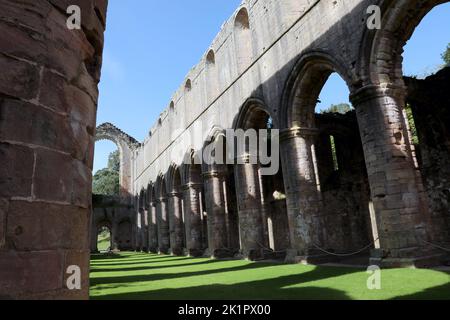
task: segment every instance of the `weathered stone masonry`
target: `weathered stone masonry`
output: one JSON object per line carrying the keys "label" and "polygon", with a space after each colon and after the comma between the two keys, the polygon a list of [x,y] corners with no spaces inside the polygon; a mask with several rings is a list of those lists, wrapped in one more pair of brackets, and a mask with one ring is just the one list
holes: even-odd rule
{"label": "weathered stone masonry", "polygon": [[[144,142],[122,150],[122,195],[129,195],[134,214],[122,229],[132,233],[127,236],[134,249],[155,252],[223,257],[238,255],[252,259],[284,256],[290,261],[328,259],[319,249],[347,253],[374,241],[373,262],[385,265],[422,265],[443,256],[428,243],[449,244],[448,171],[448,117],[442,110],[448,105],[448,90],[432,91],[449,78],[437,76],[422,83],[403,80],[401,50],[424,15],[444,0],[245,0],[221,31],[200,63],[192,69]],[[98,214],[91,215],[91,176],[97,95],[107,0],[26,0],[22,1],[0,0],[0,296],[10,298],[88,298],[89,226],[97,229],[96,216],[110,217],[114,211],[105,203]],[[273,177],[261,177],[259,165],[201,166],[195,160],[206,145],[224,138],[223,130],[227,128],[265,128],[269,118],[281,133],[281,172]],[[346,80],[356,112],[341,117],[315,115],[314,110],[320,90],[333,71]],[[421,144],[416,150],[411,145],[403,110],[407,101],[413,107]],[[82,267],[82,291],[65,290],[66,267],[73,264]],[[66,7],[77,3],[82,9],[82,30],[69,31],[66,27]],[[372,4],[381,5],[382,30],[368,30],[366,8]],[[335,139],[338,168],[331,153],[330,136]],[[185,155],[191,156],[191,162],[183,164]]]}
{"label": "weathered stone masonry", "polygon": [[[280,129],[282,174],[271,178],[261,176],[259,166],[246,165],[203,167],[197,175],[196,192],[183,192],[184,230],[177,229],[180,237],[187,234],[186,245],[187,252],[199,247],[199,240],[192,241],[188,235],[204,233],[198,223],[200,217],[206,223],[207,255],[218,257],[240,254],[251,259],[259,259],[283,252],[289,261],[330,259],[320,249],[337,252],[349,252],[373,243],[372,262],[387,265],[427,264],[441,256],[428,242],[448,243],[448,222],[449,210],[445,195],[447,178],[431,178],[425,165],[417,169],[414,150],[410,142],[407,123],[403,112],[408,93],[401,71],[401,56],[402,48],[424,15],[443,1],[245,1],[223,28],[200,63],[191,70],[143,144],[134,152],[133,167],[134,195],[153,193],[146,188],[164,188],[167,194],[172,193],[175,168],[179,169],[184,191],[193,187],[190,177],[191,165],[182,164],[186,155],[200,155],[206,145],[224,137],[223,131],[228,128],[257,129],[265,127],[270,117],[275,128]],[[329,75],[336,71],[347,83],[356,112],[343,116],[318,116],[314,112],[319,94]],[[382,30],[369,30],[366,26],[366,8],[372,4],[381,5],[383,15]],[[195,216],[189,203],[204,203],[200,213]],[[169,200],[168,221],[179,221],[179,215],[173,214]],[[338,168],[331,153],[331,136],[336,146]],[[180,252],[179,243],[175,245],[175,249],[172,253]],[[275,199],[274,194],[282,195],[282,199]],[[443,107],[446,99],[438,99]],[[428,181],[425,193],[423,181]],[[437,157],[447,163],[444,156]]]}
{"label": "weathered stone masonry", "polygon": [[[87,298],[89,287],[89,232],[91,209],[91,198],[92,170],[97,100],[98,96],[97,85],[100,78],[107,0],[73,0],[69,1],[55,0],[0,0],[0,7],[0,298]],[[82,30],[68,30],[66,9],[71,4],[79,5],[82,10]],[[82,290],[69,291],[66,286],[67,267],[74,264],[81,268]]]}

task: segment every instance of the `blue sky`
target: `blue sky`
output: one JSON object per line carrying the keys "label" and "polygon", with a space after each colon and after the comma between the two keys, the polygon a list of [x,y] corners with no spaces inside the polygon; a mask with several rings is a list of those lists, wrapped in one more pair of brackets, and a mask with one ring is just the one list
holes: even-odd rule
{"label": "blue sky", "polygon": [[[106,34],[97,123],[111,122],[140,141],[144,139],[159,115],[168,104],[173,93],[181,84],[191,67],[198,63],[225,21],[230,17],[242,0],[179,0],[167,1],[145,0],[109,0],[108,21]],[[442,63],[440,56],[450,41],[448,34],[450,27],[450,2],[430,12],[416,30],[411,41],[406,45],[404,66],[405,74],[419,75],[429,72]],[[333,75],[326,84],[320,96],[322,103],[319,108],[342,102],[348,102],[348,88],[338,76]],[[108,154],[116,149],[115,145],[107,140],[96,143],[94,167],[94,172],[106,166]]]}

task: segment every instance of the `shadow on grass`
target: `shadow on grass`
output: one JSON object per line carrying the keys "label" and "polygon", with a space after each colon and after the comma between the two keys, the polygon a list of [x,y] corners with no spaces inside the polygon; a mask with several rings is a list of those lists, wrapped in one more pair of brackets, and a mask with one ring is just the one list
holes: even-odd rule
{"label": "shadow on grass", "polygon": [[[197,266],[216,263],[221,261],[213,260],[209,260],[203,261],[188,263],[172,264],[163,264],[155,266],[151,266],[145,265],[137,267],[128,267],[129,264],[120,264],[121,268],[100,268],[94,265],[91,268],[91,272],[95,273],[100,272],[117,272],[138,271],[149,270],[174,268],[179,267]],[[189,259],[186,258],[182,259],[176,259],[179,260],[184,260],[189,261]],[[171,260],[166,262],[169,263],[175,260]],[[138,263],[141,264],[146,264],[144,263]],[[101,267],[106,267],[102,265]]]}
{"label": "shadow on grass", "polygon": [[162,259],[177,258],[179,257],[168,255],[146,254],[144,253],[135,254],[131,253],[119,253],[115,254],[103,253],[96,254],[91,254],[90,260],[96,262],[103,262],[107,263],[110,261],[114,262],[115,260],[126,261],[143,260]]}
{"label": "shadow on grass", "polygon": [[[228,285],[223,285],[215,284],[183,288],[175,289],[164,289],[103,295],[98,297],[93,297],[93,299],[104,300],[200,300],[220,300],[229,299],[248,300],[291,299],[296,300],[319,299],[346,300],[351,298],[343,291],[334,289],[314,287],[290,288],[285,287],[298,284],[302,284],[318,280],[341,276],[359,271],[352,269],[318,268],[311,271],[299,274],[284,276],[276,278],[252,281]],[[253,264],[249,266],[234,268],[229,268],[229,271],[256,269],[262,267],[258,264]],[[189,272],[188,274],[172,275],[156,275],[164,279],[176,277],[192,276]],[[123,288],[128,286],[123,284],[115,286],[109,286],[108,289]],[[200,274],[210,274],[216,272],[221,272],[221,270],[202,271]],[[195,276],[200,273],[194,273]]]}
{"label": "shadow on grass", "polygon": [[[250,300],[261,299],[349,299],[345,292],[333,289],[313,287],[291,288],[284,288],[291,285],[309,283],[307,282],[340,276],[360,271],[355,269],[321,268],[319,267],[311,271],[303,273],[262,280],[258,280],[227,285],[214,284],[175,289],[167,289],[151,290],[139,292],[132,292],[113,294],[108,294],[96,297],[93,299],[106,300],[182,300],[211,300],[216,299],[220,300],[233,298],[234,299],[246,299]],[[126,283],[153,281],[205,275],[210,275],[216,273],[230,272],[248,270],[256,270],[267,267],[274,266],[274,264],[260,263],[251,263],[251,264],[239,267],[208,270],[175,274],[163,274],[102,278],[91,280],[92,285],[110,284],[107,289],[125,288],[132,286]]]}
{"label": "shadow on grass", "polygon": [[[127,276],[119,277],[103,277],[95,278],[91,279],[91,285],[109,284],[122,283],[145,282],[153,281],[174,279],[188,277],[207,275],[218,273],[241,271],[247,270],[254,269],[264,268],[269,266],[273,266],[273,264],[257,263],[250,263],[247,265],[235,267],[231,267],[218,269],[195,271],[191,272],[169,273],[158,274],[136,275]],[[161,270],[165,267],[160,267]],[[108,270],[109,272],[112,270]]]}
{"label": "shadow on grass", "polygon": [[195,258],[177,257],[170,257],[173,259],[169,259],[161,257],[163,259],[152,259],[130,260],[123,260],[123,262],[119,263],[111,263],[107,262],[103,263],[93,262],[91,265],[94,267],[108,267],[134,265],[150,264],[155,263],[167,263],[175,261],[178,261],[195,260]]}
{"label": "shadow on grass", "polygon": [[391,300],[450,300],[450,273],[449,276],[449,281],[448,283],[444,285],[431,288],[412,294],[394,298],[394,299]]}

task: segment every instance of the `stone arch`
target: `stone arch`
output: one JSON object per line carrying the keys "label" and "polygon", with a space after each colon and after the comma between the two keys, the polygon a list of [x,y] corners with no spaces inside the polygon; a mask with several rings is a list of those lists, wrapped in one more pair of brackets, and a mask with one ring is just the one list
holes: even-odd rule
{"label": "stone arch", "polygon": [[117,226],[117,235],[116,239],[118,247],[121,250],[129,250],[133,249],[133,241],[131,238],[133,233],[132,231],[133,227],[133,223],[129,217],[122,219],[118,221]]}
{"label": "stone arch", "polygon": [[[353,196],[345,194],[346,185],[335,184],[327,192],[323,192],[321,177],[328,177],[329,161],[333,166],[333,145],[330,140],[330,136],[322,135],[320,117],[315,112],[319,97],[331,74],[337,73],[346,83],[350,93],[353,89],[353,79],[350,68],[345,68],[346,64],[322,51],[311,51],[302,56],[295,65],[287,81],[282,96],[280,122],[282,130],[280,137],[281,147],[281,154],[289,222],[290,244],[294,250],[299,250],[302,254],[309,255],[309,252],[314,252],[316,246],[326,246],[342,252],[348,251],[360,245],[350,237],[355,233],[364,243],[368,242],[366,235],[359,236],[358,227],[344,229],[347,211],[338,215],[333,213],[334,208],[330,201],[339,207],[345,199]],[[360,203],[355,199],[356,206],[363,208],[359,214],[364,217],[369,216],[367,203]],[[342,177],[350,181],[351,172],[346,171],[336,178]],[[352,154],[348,157],[363,159],[362,150],[356,156]],[[358,126],[352,128],[354,137],[359,135]],[[362,176],[366,174],[366,169],[363,163],[361,171]],[[330,233],[337,236],[335,238],[329,237]],[[298,229],[301,225],[302,230]]]}
{"label": "stone arch", "polygon": [[211,48],[206,55],[205,63],[206,79],[207,86],[206,84],[207,91],[208,101],[212,101],[216,97],[219,92],[219,74],[218,69],[216,64],[216,60],[215,51]]}
{"label": "stone arch", "polygon": [[185,83],[185,92],[190,92],[192,89],[192,83],[191,79],[187,79]]}
{"label": "stone arch", "polygon": [[180,171],[184,194],[183,199],[184,216],[186,240],[186,248],[190,256],[201,256],[206,248],[208,247],[207,226],[207,215],[205,215],[205,193],[203,184],[201,159],[198,152],[191,148],[186,152],[185,161],[180,167]]}
{"label": "stone arch", "polygon": [[236,56],[237,70],[239,74],[243,72],[250,64],[253,58],[252,32],[250,26],[250,21],[248,11],[246,7],[242,7],[238,12],[235,17],[234,24],[234,29],[235,51]]}
{"label": "stone arch", "polygon": [[180,169],[174,162],[170,167],[167,174],[167,184],[168,204],[170,237],[171,249],[172,254],[178,255],[182,255],[186,242],[184,227],[183,197],[182,180]]}
{"label": "stone arch", "polygon": [[158,249],[158,225],[156,208],[157,206],[157,200],[155,192],[155,186],[153,182],[149,182],[147,188],[146,205],[147,209],[148,229],[148,246],[149,252],[156,253],[158,252],[157,247]]}
{"label": "stone arch", "polygon": [[382,15],[381,30],[366,30],[361,43],[359,57],[360,57],[358,69],[360,73],[361,82],[361,86],[374,85],[380,85],[384,87],[404,88],[402,68],[402,58],[403,48],[412,35],[415,29],[426,15],[435,7],[441,4],[448,2],[448,0],[385,0],[380,3]]}
{"label": "stone arch", "polygon": [[111,249],[113,246],[113,238],[112,233],[113,225],[111,221],[107,219],[102,219],[96,223],[96,229],[95,227],[96,237],[95,235],[96,243],[96,250],[94,250],[94,252],[98,252],[98,246],[97,248],[99,232],[103,228],[107,228],[109,232],[110,236],[110,244],[109,248]]}
{"label": "stone arch", "polygon": [[158,248],[159,252],[165,254],[169,253],[170,245],[171,245],[170,240],[169,217],[168,206],[168,197],[166,181],[166,178],[161,172],[158,176],[156,184],[155,193],[157,198],[156,203],[156,213],[158,240]]}
{"label": "stone arch", "polygon": [[238,129],[243,129],[245,130],[250,128],[257,129],[261,129],[268,128],[261,125],[266,117],[272,118],[272,116],[264,101],[258,98],[249,98],[244,104],[235,120],[233,124],[233,128]]}
{"label": "stone arch", "polygon": [[[287,215],[285,199],[275,199],[273,195],[276,190],[284,194],[283,174],[281,168],[275,175],[265,176],[261,174],[261,170],[264,166],[259,161],[259,154],[253,158],[258,160],[256,164],[252,162],[248,163],[246,158],[242,163],[237,163],[234,167],[234,177],[236,192],[236,198],[239,217],[239,223],[241,247],[245,256],[252,259],[263,257],[276,258],[275,249],[282,257],[283,251],[289,247]],[[269,129],[269,121],[272,117],[268,107],[262,99],[251,97],[243,104],[233,126],[237,129],[247,130],[251,129],[256,130]],[[258,144],[258,150],[260,150],[260,135],[256,137]],[[247,153],[252,153],[246,144],[245,148]],[[252,232],[248,232],[250,228],[254,228]],[[277,163],[281,159],[276,159]]]}
{"label": "stone arch", "polygon": [[[383,202],[390,198],[399,198],[398,194],[410,196],[410,201],[399,200],[396,205],[409,213],[396,222],[402,226],[402,232],[408,240],[404,245],[411,248],[418,247],[425,252],[431,249],[425,247],[427,241],[448,241],[448,232],[442,229],[443,224],[439,215],[432,204],[434,202],[427,192],[436,193],[435,186],[430,188],[426,184],[426,177],[418,169],[416,155],[409,133],[405,106],[409,98],[407,84],[403,75],[403,56],[404,47],[426,15],[438,5],[448,2],[443,0],[407,0],[387,1],[381,2],[382,19],[380,30],[365,30],[360,48],[358,70],[361,79],[360,88],[351,95],[355,105],[361,105],[356,108],[361,120],[362,136],[372,137],[369,143],[364,143],[367,156],[366,162],[374,172],[379,169],[376,162],[368,156],[376,152],[369,145],[383,146],[382,150],[388,150],[388,162],[384,164],[383,172],[390,177],[394,171],[401,172],[403,179],[409,181],[409,187],[392,191],[388,190],[390,182],[383,179],[372,179],[371,185],[372,191],[378,190],[373,196],[375,208],[380,217],[377,222],[380,226],[380,237],[381,247],[392,247],[396,245],[396,237],[401,232],[394,232],[384,225],[388,221],[400,218],[386,215],[387,211],[379,199],[383,195]],[[397,258],[398,253],[394,251],[393,255]],[[424,254],[419,252],[416,257]]]}
{"label": "stone arch", "polygon": [[189,149],[185,154],[183,163],[180,167],[181,181],[184,186],[190,183],[194,183],[196,184],[201,183],[201,151],[196,151],[192,148]]}
{"label": "stone arch", "polygon": [[140,146],[136,139],[128,135],[117,127],[110,123],[105,123],[99,126],[98,126],[96,130],[95,141],[108,140],[116,144],[119,150],[120,156],[120,196],[123,198],[129,198],[132,191],[131,162],[131,158],[133,151]]}
{"label": "stone arch", "polygon": [[345,71],[345,64],[323,52],[316,51],[305,54],[301,57],[294,67],[286,83],[282,96],[280,122],[280,128],[307,128],[311,129],[315,128],[314,113],[320,92],[331,74],[335,72],[346,82],[351,92],[352,90],[352,77],[349,71]]}

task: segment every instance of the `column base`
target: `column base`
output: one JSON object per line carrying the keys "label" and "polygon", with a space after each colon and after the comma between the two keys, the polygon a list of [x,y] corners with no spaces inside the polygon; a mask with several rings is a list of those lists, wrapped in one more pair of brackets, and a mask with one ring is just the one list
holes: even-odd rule
{"label": "column base", "polygon": [[285,263],[294,264],[315,265],[334,262],[338,262],[338,258],[336,257],[321,253],[317,253],[311,252],[305,255],[305,254],[301,255],[297,250],[293,249],[288,249],[286,252]]}
{"label": "column base", "polygon": [[202,257],[204,255],[204,251],[200,249],[188,249],[186,250],[187,254],[185,254],[189,257],[195,257],[193,258]]}
{"label": "column base", "polygon": [[158,253],[160,255],[166,255],[170,254],[170,250],[167,248],[159,248]]}
{"label": "column base", "polygon": [[212,254],[211,257],[213,259],[223,259],[230,258],[234,257],[234,253],[231,251],[227,249],[215,249]]}
{"label": "column base", "polygon": [[251,249],[246,252],[241,253],[244,259],[251,261],[258,261],[263,260],[265,259],[264,250],[262,249]]}
{"label": "column base", "polygon": [[156,254],[158,254],[158,249],[156,248],[150,248],[149,251],[149,253]]}
{"label": "column base", "polygon": [[184,254],[184,249],[180,248],[173,248],[172,250],[172,247],[169,251],[169,254],[175,256],[183,256]]}
{"label": "column base", "polygon": [[424,268],[437,266],[443,264],[449,257],[445,254],[435,254],[437,253],[424,254],[411,257],[390,257],[385,255],[384,251],[380,249],[375,249],[377,250],[372,250],[370,260],[369,259],[370,265],[375,265],[381,268]]}

